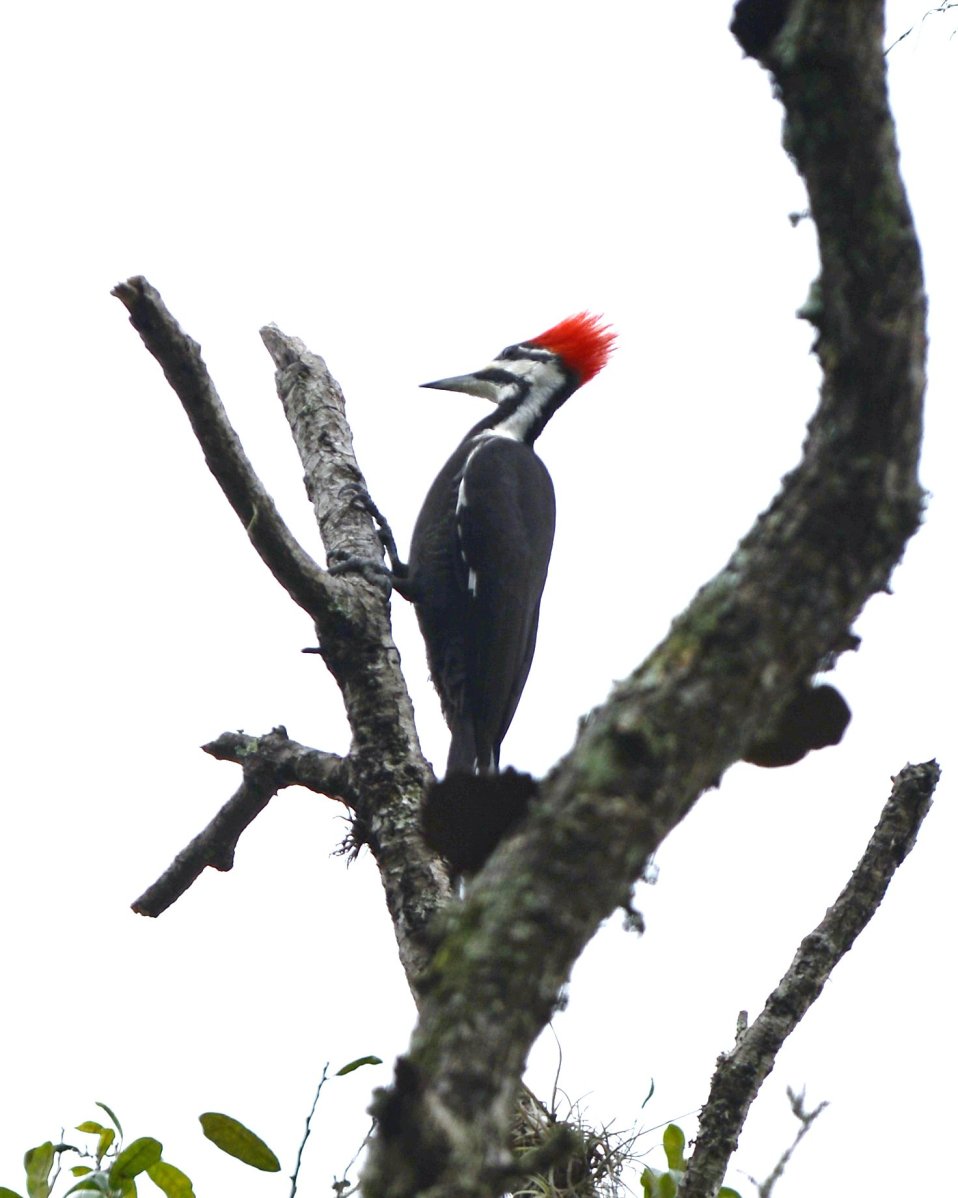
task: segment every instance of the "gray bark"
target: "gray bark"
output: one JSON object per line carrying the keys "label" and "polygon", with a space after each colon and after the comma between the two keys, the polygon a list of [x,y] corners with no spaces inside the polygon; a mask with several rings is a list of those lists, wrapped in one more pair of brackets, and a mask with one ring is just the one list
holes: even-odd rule
{"label": "gray bark", "polygon": [[495,853],[473,884],[464,904],[448,914],[445,935],[423,982],[420,1022],[391,1092],[380,1097],[381,1125],[362,1180],[366,1198],[495,1194],[497,1171],[508,1169],[506,1129],[523,1063],[579,953],[601,923],[625,897],[649,856],[707,788],[743,755],[802,681],[852,643],[851,627],[869,596],[884,588],[921,516],[923,494],[917,478],[925,362],[925,303],[919,249],[901,178],[885,83],[882,8],[878,0],[795,0],[783,27],[755,49],[772,72],[786,110],[784,141],[807,183],[811,212],[820,233],[821,274],[803,314],[819,328],[816,350],[824,373],[819,406],[810,424],[802,462],[720,572],[675,622],[667,638],[584,724],[574,748],[545,781],[540,801],[524,827]]}
{"label": "gray bark", "polygon": [[[545,780],[527,822],[496,849],[460,904],[452,904],[444,864],[422,844],[417,821],[421,794],[433,776],[422,756],[390,629],[385,591],[360,577],[330,577],[293,540],[241,450],[199,356],[145,279],[132,279],[115,290],[185,406],[212,468],[265,564],[316,624],[320,652],[342,691],[353,740],[344,759],[284,743],[280,729],[266,737],[216,741],[219,756],[243,763],[247,814],[285,785],[304,784],[351,806],[358,841],[369,845],[379,865],[402,959],[420,1010],[420,1023],[390,1087],[375,1098],[379,1123],[361,1185],[367,1198],[494,1195],[518,1174],[507,1144],[524,1062],[581,950],[601,923],[628,895],[651,853],[697,801],[770,727],[800,686],[854,642],[851,627],[869,596],[884,588],[920,518],[923,497],[917,474],[924,383],[925,307],[919,250],[901,180],[884,76],[882,6],[877,0],[756,0],[739,6],[738,37],[771,73],[786,110],[785,143],[806,181],[820,242],[821,273],[803,313],[817,328],[823,383],[800,463],[718,576],[705,585],[654,652],[584,722],[573,748]],[[304,466],[307,487],[328,555],[382,558],[372,521],[350,498],[361,481],[338,387],[320,358],[272,327],[262,334],[277,367],[277,387]],[[213,836],[164,895],[171,902],[199,862],[221,868],[230,861]],[[700,1192],[713,1192],[714,1161]]]}

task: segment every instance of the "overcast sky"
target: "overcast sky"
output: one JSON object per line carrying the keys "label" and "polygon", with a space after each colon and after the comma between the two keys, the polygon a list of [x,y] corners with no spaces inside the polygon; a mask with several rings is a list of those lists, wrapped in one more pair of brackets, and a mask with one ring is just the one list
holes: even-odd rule
{"label": "overcast sky", "polygon": [[[743,58],[726,28],[731,6],[707,2],[320,3],[37,3],[7,13],[2,48],[5,178],[3,232],[5,607],[5,834],[0,842],[4,1010],[0,1040],[0,1184],[22,1190],[21,1152],[111,1103],[131,1135],[154,1134],[203,1195],[283,1196],[320,1069],[372,1052],[387,1062],[328,1084],[306,1155],[301,1192],[322,1193],[365,1134],[368,1097],[407,1042],[413,1015],[373,865],[331,856],[347,828],[334,803],[294,791],[278,796],[242,840],[233,873],[207,875],[155,923],[127,908],[234,790],[238,772],[197,749],[224,729],[286,727],[296,739],[345,752],[347,723],[320,659],[301,655],[312,629],[259,562],[207,470],[178,403],[109,292],[120,278],[145,273],[197,341],[256,468],[304,544],[321,553],[258,327],[273,321],[323,355],[346,391],[361,467],[404,547],[431,477],[485,405],[475,398],[417,390],[418,383],[483,366],[495,352],[587,307],[617,327],[620,347],[607,369],[564,408],[539,443],[557,486],[558,528],[535,665],[502,759],[541,772],[572,743],[578,719],[655,646],[698,587],[719,568],[797,459],[818,386],[809,328],[794,318],[817,269],[813,228],[788,222],[805,193],[779,143],[780,112],[761,69]],[[776,1198],[929,1189],[956,1116],[952,964],[955,920],[954,633],[956,286],[954,135],[958,72],[954,14],[921,17],[931,0],[891,3],[888,40],[921,21],[889,60],[904,170],[924,249],[932,335],[923,481],[931,493],[926,519],[887,595],[872,600],[858,624],[862,650],[842,659],[835,678],[855,713],[844,744],[782,772],[737,765],[662,847],[659,884],[636,895],[649,927],[640,940],[612,920],[584,954],[555,1027],[564,1058],[558,1085],[598,1123],[693,1126],[717,1055],[731,1045],[738,1011],[755,1014],[856,863],[899,768],[937,755],[945,770],[932,815],[878,915],[788,1045],[748,1124],[728,1182],[748,1193],[744,1172],[764,1177],[793,1136],[785,1084],[832,1104],[795,1156]],[[393,618],[428,757],[442,763],[448,744],[412,614],[397,598]],[[256,1175],[204,1143],[195,1116],[206,1109],[236,1114],[280,1154],[283,1175]],[[529,1081],[548,1099],[559,1057],[550,1032],[533,1052]]]}

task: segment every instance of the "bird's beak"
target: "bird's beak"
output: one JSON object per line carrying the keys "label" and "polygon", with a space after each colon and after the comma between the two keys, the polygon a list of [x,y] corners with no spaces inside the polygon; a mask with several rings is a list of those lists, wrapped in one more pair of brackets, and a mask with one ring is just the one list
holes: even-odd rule
{"label": "bird's beak", "polygon": [[480,378],[473,374],[460,375],[422,384],[424,388],[459,392],[474,395],[488,400],[494,403],[498,403],[500,398],[499,389],[492,381]]}

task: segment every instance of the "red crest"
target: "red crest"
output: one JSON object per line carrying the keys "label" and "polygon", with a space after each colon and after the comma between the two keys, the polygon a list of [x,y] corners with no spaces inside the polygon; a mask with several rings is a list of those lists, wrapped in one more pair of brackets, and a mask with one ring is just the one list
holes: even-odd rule
{"label": "red crest", "polygon": [[545,332],[531,339],[526,343],[546,349],[560,357],[578,376],[581,386],[598,373],[607,362],[615,344],[616,336],[610,325],[602,323],[602,317],[582,312],[559,323]]}

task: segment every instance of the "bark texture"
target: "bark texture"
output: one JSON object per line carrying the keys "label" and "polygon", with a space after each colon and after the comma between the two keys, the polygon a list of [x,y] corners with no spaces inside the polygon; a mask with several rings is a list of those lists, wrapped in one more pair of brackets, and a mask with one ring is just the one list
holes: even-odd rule
{"label": "bark texture", "polygon": [[[132,278],[115,290],[182,401],[211,467],[266,566],[314,621],[321,653],[343,694],[352,733],[350,752],[342,758],[290,743],[281,728],[258,738],[226,733],[207,749],[244,767],[241,790],[137,908],[156,915],[207,865],[228,869],[237,835],[280,787],[296,783],[346,802],[380,869],[403,963],[420,1007],[420,1024],[390,1086],[375,1097],[378,1126],[361,1183],[365,1198],[483,1198],[503,1191],[521,1171],[507,1146],[524,1062],[580,952],[600,924],[628,895],[649,856],[704,792],[754,745],[815,673],[856,642],[850,629],[869,596],[884,588],[921,516],[923,498],[917,475],[925,353],[925,303],[918,245],[900,176],[884,78],[882,4],[873,0],[742,0],[735,22],[742,46],[770,70],[786,111],[784,143],[805,179],[820,241],[821,272],[802,314],[815,326],[823,378],[819,408],[810,423],[802,461],[719,574],[704,586],[655,651],[584,721],[574,747],[543,782],[524,823],[502,842],[470,884],[465,902],[451,904],[447,870],[419,835],[420,799],[433,774],[422,757],[389,623],[385,590],[356,575],[332,577],[294,541],[238,443],[194,342],[184,335],[146,279]],[[374,523],[355,498],[362,485],[340,392],[322,360],[272,326],[261,333],[275,364],[277,389],[303,463],[306,486],[330,560],[382,558]],[[712,1193],[717,1157],[702,1165],[699,1193]],[[715,1126],[721,1152],[737,1133]],[[821,939],[813,936],[801,951],[811,955]]]}
{"label": "bark texture", "polygon": [[[298,783],[346,802],[352,807],[356,840],[369,846],[379,866],[402,961],[414,993],[431,950],[426,928],[451,891],[445,866],[419,835],[418,813],[421,794],[433,775],[419,747],[411,703],[399,665],[383,590],[360,579],[335,577],[320,568],[294,539],[249,462],[201,358],[199,346],[182,331],[157,292],[143,277],[134,277],[114,288],[149,351],[155,356],[182,403],[212,471],[265,564],[298,605],[313,618],[322,656],[342,691],[352,734],[351,750],[345,759],[290,745],[281,729],[260,738],[220,739],[207,750],[243,764],[243,783],[236,795],[133,906],[140,914],[157,915],[179,896],[206,866],[228,870],[238,835],[281,787]],[[261,333],[276,366],[277,389],[305,469],[305,482],[329,557],[382,558],[382,549],[369,515],[355,501],[356,488],[365,484],[354,454],[341,391],[322,359],[306,350],[302,343],[270,326]]]}
{"label": "bark texture", "polygon": [[892,792],[862,858],[845,887],[816,929],[804,938],[789,969],[769,997],[761,1014],[739,1035],[735,1048],[720,1059],[713,1078],[709,1098],[702,1112],[694,1150],[682,1185],[682,1198],[712,1198],[720,1189],[749,1109],[774,1064],[779,1049],[821,993],[831,973],[876,911],[897,868],[912,849],[941,773],[936,761],[907,766],[894,778]]}
{"label": "bark texture", "polygon": [[784,142],[805,179],[820,241],[821,273],[802,315],[816,326],[823,382],[801,462],[719,575],[705,585],[660,646],[584,724],[572,752],[553,770],[527,823],[490,858],[461,906],[448,913],[446,931],[422,984],[420,1023],[391,1090],[379,1096],[380,1127],[362,1180],[366,1198],[493,1195],[507,1162],[506,1130],[524,1060],[584,944],[627,893],[652,850],[772,721],[798,685],[853,642],[851,627],[869,596],[884,588],[921,516],[923,496],[917,475],[924,384],[925,304],[919,250],[902,182],[885,84],[882,7],[878,0],[794,0],[776,34],[753,49],[771,71],[786,110]]}

